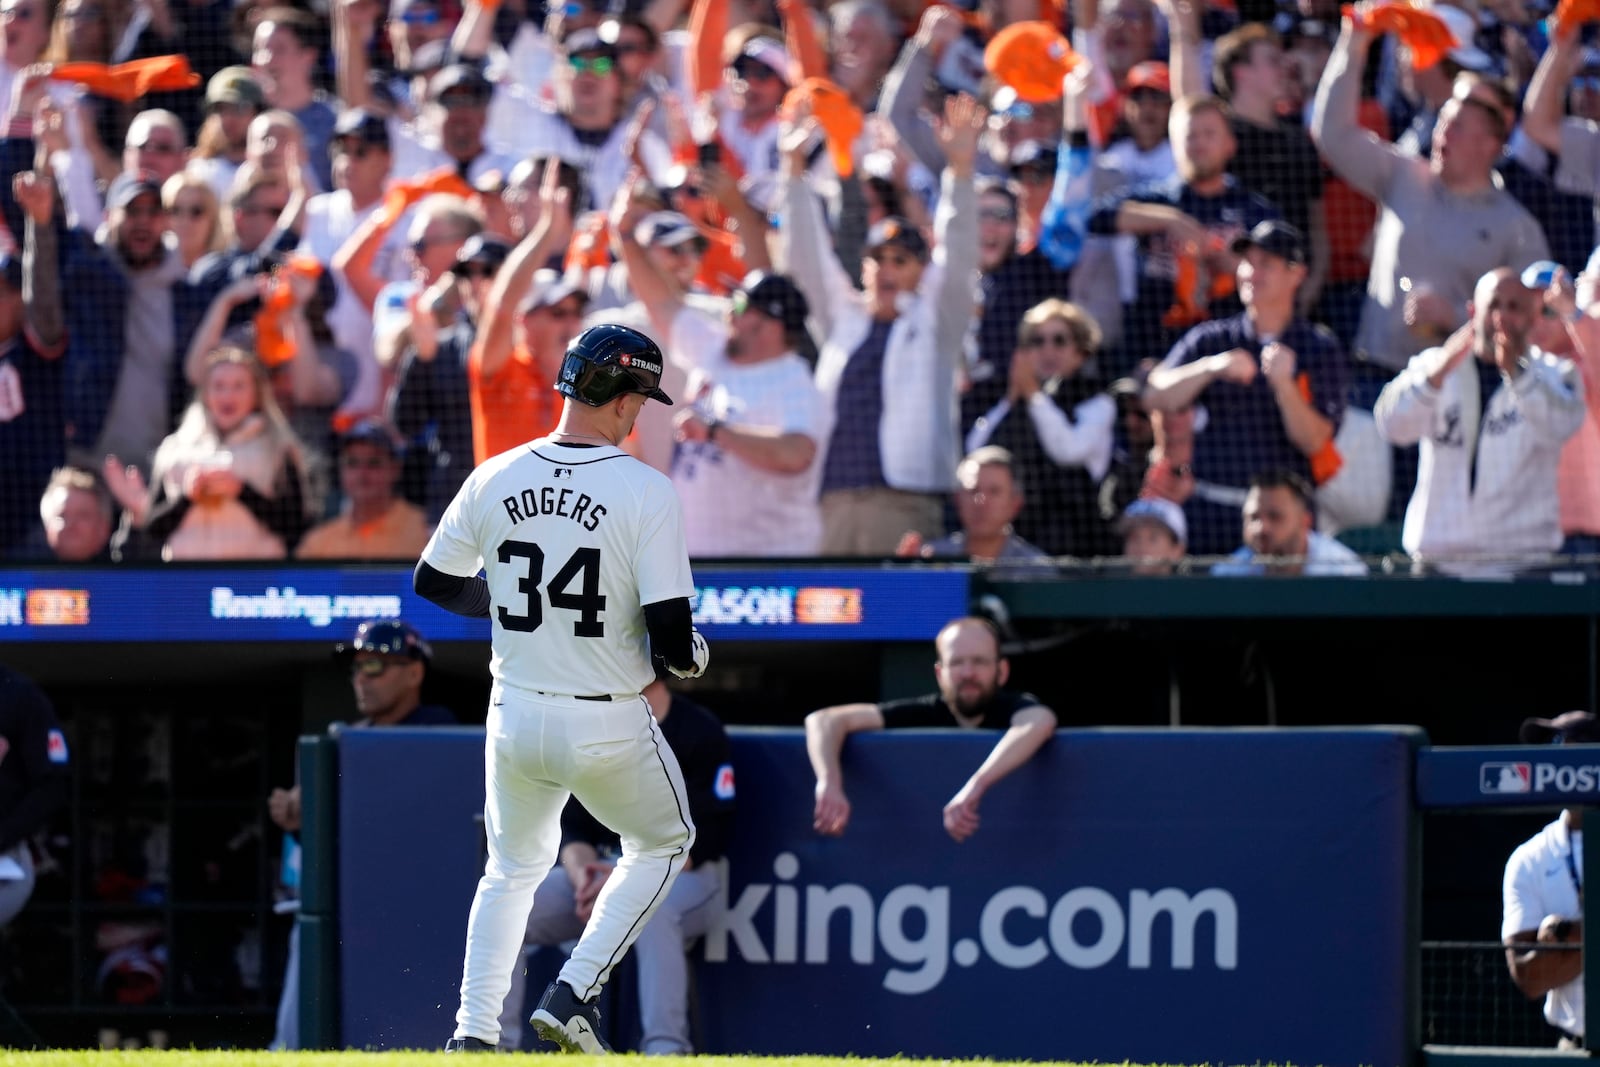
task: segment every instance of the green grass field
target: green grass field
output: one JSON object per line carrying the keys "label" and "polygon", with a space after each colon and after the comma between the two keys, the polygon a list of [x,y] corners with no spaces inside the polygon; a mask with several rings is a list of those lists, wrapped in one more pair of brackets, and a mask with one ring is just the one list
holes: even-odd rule
{"label": "green grass field", "polygon": [[[241,1067],[384,1067],[409,1067],[440,1063],[441,1052],[323,1052],[277,1053],[257,1051],[102,1051],[80,1050],[30,1053],[0,1050],[0,1066],[25,1064],[31,1067]],[[915,1060],[899,1058],[890,1060],[826,1057],[653,1057],[648,1061],[654,1067],[720,1067],[872,1067],[881,1063],[904,1067],[911,1064],[993,1063],[998,1061]],[[590,1067],[603,1061],[598,1057],[572,1057],[550,1062],[570,1063],[575,1067]],[[1041,1062],[1036,1067],[1051,1067]]]}

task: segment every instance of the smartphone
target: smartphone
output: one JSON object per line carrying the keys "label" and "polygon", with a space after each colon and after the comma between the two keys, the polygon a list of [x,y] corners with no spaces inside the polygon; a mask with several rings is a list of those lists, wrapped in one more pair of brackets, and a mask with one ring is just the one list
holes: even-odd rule
{"label": "smartphone", "polygon": [[720,166],[722,161],[720,144],[715,140],[698,145],[697,161],[701,167]]}

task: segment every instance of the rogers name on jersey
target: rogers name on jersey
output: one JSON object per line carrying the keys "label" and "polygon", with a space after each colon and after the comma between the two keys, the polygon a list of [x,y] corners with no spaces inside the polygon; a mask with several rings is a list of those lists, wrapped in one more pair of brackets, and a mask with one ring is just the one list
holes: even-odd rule
{"label": "rogers name on jersey", "polygon": [[697,588],[693,611],[694,624],[789,624],[794,622],[796,587],[725,587],[706,586]]}

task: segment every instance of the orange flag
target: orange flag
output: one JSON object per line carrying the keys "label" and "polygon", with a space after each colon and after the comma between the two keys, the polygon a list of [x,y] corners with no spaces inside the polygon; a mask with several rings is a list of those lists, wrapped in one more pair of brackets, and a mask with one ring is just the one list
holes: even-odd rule
{"label": "orange flag", "polygon": [[113,66],[101,63],[75,62],[55,64],[49,76],[50,80],[81,84],[92,94],[131,103],[152,92],[181,90],[197,87],[202,80],[191,68],[185,55],[166,55],[131,61]]}
{"label": "orange flag", "polygon": [[1458,41],[1444,22],[1437,15],[1401,0],[1392,0],[1374,7],[1363,16],[1351,5],[1345,5],[1342,9],[1344,15],[1355,21],[1358,26],[1378,33],[1394,33],[1411,52],[1413,67],[1418,70],[1428,69],[1437,64],[1451,49],[1471,43]]}

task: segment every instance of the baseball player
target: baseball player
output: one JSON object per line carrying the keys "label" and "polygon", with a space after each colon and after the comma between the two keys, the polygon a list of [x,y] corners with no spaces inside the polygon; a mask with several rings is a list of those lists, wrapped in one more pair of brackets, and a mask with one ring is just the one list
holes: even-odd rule
{"label": "baseball player", "polygon": [[623,855],[599,896],[577,946],[531,1017],[536,1031],[569,1052],[604,1053],[594,1001],[615,965],[650,919],[683,867],[695,836],[681,770],[640,692],[653,680],[652,656],[679,678],[699,677],[709,660],[707,644],[691,623],[692,582],[679,507],[668,478],[619,449],[646,400],[673,403],[659,387],[664,357],[654,342],[634,329],[610,324],[590,328],[571,341],[555,388],[566,398],[555,432],[486,461],[472,473],[447,510],[415,570],[416,592],[459,615],[492,616],[491,701],[487,721],[485,825],[489,857],[470,913],[458,1022],[446,1052],[492,1050],[536,887],[557,860],[562,809],[571,795],[621,837]]}

